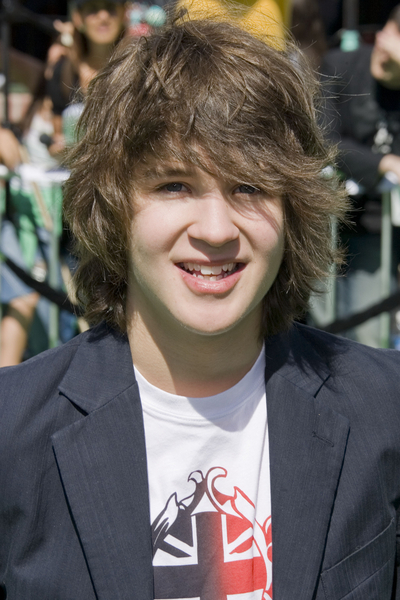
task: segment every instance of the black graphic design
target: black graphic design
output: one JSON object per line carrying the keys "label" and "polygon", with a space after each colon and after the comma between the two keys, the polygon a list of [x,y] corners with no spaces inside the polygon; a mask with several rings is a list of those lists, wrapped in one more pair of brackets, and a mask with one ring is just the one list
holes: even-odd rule
{"label": "black graphic design", "polygon": [[179,501],[176,493],[170,496],[164,508],[152,524],[154,575],[155,581],[155,596],[156,600],[199,598],[203,600],[225,600],[237,597],[244,600],[270,600],[272,596],[272,555],[271,518],[260,524],[254,519],[255,508],[252,501],[235,486],[232,497],[219,492],[216,485],[217,478],[227,477],[227,471],[219,466],[209,470],[205,477],[200,470],[191,473],[188,479],[195,484],[195,493]]}

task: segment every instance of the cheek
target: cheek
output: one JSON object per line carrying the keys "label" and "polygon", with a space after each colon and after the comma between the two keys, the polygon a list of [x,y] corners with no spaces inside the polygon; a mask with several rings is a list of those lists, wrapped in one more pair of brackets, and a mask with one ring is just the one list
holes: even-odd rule
{"label": "cheek", "polygon": [[139,263],[147,259],[156,253],[157,243],[157,233],[155,229],[148,226],[148,224],[142,219],[137,219],[131,230],[130,251],[133,262],[135,264]]}
{"label": "cheek", "polygon": [[88,36],[92,35],[95,30],[95,23],[93,23],[90,17],[85,17],[87,18],[83,19],[81,27],[79,29],[80,32],[87,36]]}
{"label": "cheek", "polygon": [[265,224],[258,229],[256,243],[258,251],[258,256],[259,264],[264,270],[264,277],[270,286],[271,280],[276,277],[283,259],[286,242],[285,241],[285,236],[283,220],[279,219],[272,224],[266,227]]}
{"label": "cheek", "polygon": [[267,254],[276,254],[278,257],[282,255],[285,243],[284,218],[282,204],[280,200],[277,200],[276,203],[269,206],[268,211],[263,214],[263,218],[259,220],[258,234],[257,238],[262,250]]}
{"label": "cheek", "polygon": [[155,260],[168,250],[170,242],[170,228],[167,221],[159,214],[152,214],[152,211],[143,211],[135,216],[131,230],[131,234],[130,249],[133,262],[139,264],[146,261]]}
{"label": "cheek", "polygon": [[155,252],[168,251],[185,230],[187,226],[188,220],[185,212],[179,203],[153,202],[155,203],[149,203],[143,208],[136,209],[133,221],[132,234],[136,232],[135,237],[142,241],[142,245],[147,246],[150,252]]}
{"label": "cheek", "polygon": [[283,230],[278,231],[280,232],[274,231],[271,233],[263,250],[268,264],[268,267],[275,276],[280,266],[283,259],[285,244],[285,238]]}

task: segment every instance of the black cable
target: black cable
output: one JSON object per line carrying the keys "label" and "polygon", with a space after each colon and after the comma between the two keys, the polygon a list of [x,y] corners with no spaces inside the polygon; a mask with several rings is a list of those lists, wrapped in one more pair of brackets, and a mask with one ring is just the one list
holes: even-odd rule
{"label": "black cable", "polygon": [[54,289],[47,284],[48,283],[38,281],[29,275],[26,271],[15,264],[12,260],[5,256],[3,257],[3,263],[9,267],[11,271],[13,271],[18,278],[42,296],[58,306],[59,308],[77,316],[81,316],[81,312],[79,306],[72,303],[66,293]]}
{"label": "black cable", "polygon": [[388,312],[400,307],[400,289],[390,296],[362,311],[347,318],[338,319],[329,325],[318,328],[327,332],[336,334],[347,330],[357,326],[372,318],[377,316],[384,312]]}

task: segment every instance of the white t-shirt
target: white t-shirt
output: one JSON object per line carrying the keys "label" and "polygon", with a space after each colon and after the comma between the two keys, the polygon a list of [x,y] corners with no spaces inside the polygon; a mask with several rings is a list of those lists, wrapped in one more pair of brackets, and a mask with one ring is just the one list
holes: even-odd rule
{"label": "white t-shirt", "polygon": [[266,600],[272,597],[272,554],[269,452],[264,371],[266,354],[262,351],[254,366],[239,383],[225,392],[207,398],[189,398],[167,393],[150,384],[135,369],[143,408],[149,479],[155,589],[155,599]]}

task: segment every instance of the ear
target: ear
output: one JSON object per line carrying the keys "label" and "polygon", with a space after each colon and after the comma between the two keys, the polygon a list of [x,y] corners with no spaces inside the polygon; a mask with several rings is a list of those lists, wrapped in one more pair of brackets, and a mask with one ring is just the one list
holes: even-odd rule
{"label": "ear", "polygon": [[84,22],[81,14],[78,10],[74,10],[71,15],[71,19],[74,26],[78,31],[82,33],[84,30]]}

